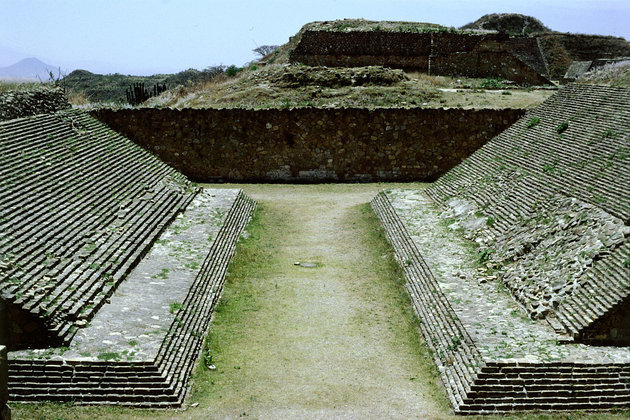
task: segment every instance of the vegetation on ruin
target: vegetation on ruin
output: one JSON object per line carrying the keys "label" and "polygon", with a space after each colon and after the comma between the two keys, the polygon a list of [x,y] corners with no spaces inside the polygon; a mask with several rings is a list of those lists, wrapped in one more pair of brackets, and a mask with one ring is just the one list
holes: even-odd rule
{"label": "vegetation on ruin", "polygon": [[487,14],[473,22],[464,25],[459,29],[480,30],[491,30],[506,33],[513,36],[518,36],[549,32],[552,31],[539,20],[533,17],[514,13],[500,13],[498,14]]}
{"label": "vegetation on ruin", "polygon": [[30,91],[40,89],[43,85],[39,82],[25,82],[27,83],[0,80],[0,93],[11,91]]}
{"label": "vegetation on ruin", "polygon": [[306,24],[303,28],[304,30],[317,31],[346,32],[358,31],[363,32],[370,32],[374,31],[389,32],[423,33],[432,32],[453,32],[458,31],[453,27],[448,27],[438,24],[422,22],[390,21],[376,21],[361,19],[342,19],[344,20],[324,21],[317,21]]}
{"label": "vegetation on ruin", "polygon": [[[193,380],[193,391],[182,410],[141,410],[111,406],[83,407],[68,403],[12,404],[14,418],[44,419],[195,418],[217,418],[247,416],[252,418],[287,417],[333,417],[350,408],[369,417],[389,417],[386,410],[400,410],[400,417],[455,418],[443,390],[429,351],[423,343],[398,264],[380,225],[367,203],[377,191],[387,188],[423,188],[421,184],[268,185],[224,185],[228,188],[240,187],[260,203],[258,211],[238,245],[202,356]],[[489,419],[568,420],[583,418],[595,420],[628,418],[628,409],[603,413],[522,413],[506,416],[484,416]],[[304,268],[293,265],[298,261],[313,261],[319,263],[317,268]],[[125,358],[117,354],[101,354],[102,359]],[[471,245],[469,257],[474,259],[478,249]],[[419,404],[427,411],[410,413]],[[459,346],[460,338],[454,337],[451,346]]]}
{"label": "vegetation on ruin", "polygon": [[630,88],[630,60],[626,60],[611,64],[606,65],[587,73],[577,80],[578,83],[599,84],[607,85],[615,87],[621,87]]}
{"label": "vegetation on ruin", "polygon": [[421,73],[410,73],[378,66],[346,68],[311,67],[300,65],[268,65],[254,70],[246,70],[233,77],[218,77],[210,82],[199,85],[178,87],[146,102],[145,106],[156,107],[189,108],[244,108],[253,109],[327,107],[338,108],[344,107],[389,108],[425,107],[433,108],[446,107],[476,108],[529,108],[537,105],[554,93],[553,89],[537,89],[509,88],[510,95],[500,95],[500,89],[509,87],[508,82],[491,79],[479,79],[432,76]]}

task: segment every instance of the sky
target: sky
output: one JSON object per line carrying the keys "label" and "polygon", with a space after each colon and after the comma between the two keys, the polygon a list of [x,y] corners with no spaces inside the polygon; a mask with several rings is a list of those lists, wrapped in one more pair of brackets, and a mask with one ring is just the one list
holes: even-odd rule
{"label": "sky", "polygon": [[620,36],[630,40],[630,0],[492,0],[488,1],[408,0],[106,0],[0,0],[0,67],[8,66],[24,58],[35,57],[51,65],[70,71],[79,68],[97,73],[148,74],[171,73],[190,68],[202,69],[215,65],[242,65],[256,58],[252,50],[258,46],[283,44],[305,24],[312,21],[357,18],[373,20],[400,20],[426,22],[458,27],[489,13],[520,13],[536,17],[548,27],[556,31]]}

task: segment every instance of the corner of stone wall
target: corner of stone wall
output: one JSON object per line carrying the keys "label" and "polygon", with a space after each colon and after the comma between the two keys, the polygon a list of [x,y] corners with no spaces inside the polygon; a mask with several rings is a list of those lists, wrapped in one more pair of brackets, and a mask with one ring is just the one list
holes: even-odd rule
{"label": "corner of stone wall", "polygon": [[11,420],[11,413],[9,407],[7,406],[8,396],[9,398],[7,385],[8,381],[8,367],[7,350],[5,346],[0,345],[0,420]]}
{"label": "corner of stone wall", "polygon": [[40,114],[51,113],[71,107],[67,100],[64,89],[60,87],[43,85],[27,91],[10,90],[0,94],[0,121],[15,119]]}

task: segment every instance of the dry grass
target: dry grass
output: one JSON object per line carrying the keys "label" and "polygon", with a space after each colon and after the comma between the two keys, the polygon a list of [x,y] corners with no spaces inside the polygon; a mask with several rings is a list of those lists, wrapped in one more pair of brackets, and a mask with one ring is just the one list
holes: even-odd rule
{"label": "dry grass", "polygon": [[70,90],[66,95],[69,103],[74,106],[79,106],[79,107],[91,105],[91,101],[81,92],[74,90]]}
{"label": "dry grass", "polygon": [[27,91],[34,90],[42,88],[42,82],[36,82],[12,79],[0,79],[0,92],[15,91]]}
{"label": "dry grass", "polygon": [[438,76],[430,75],[426,73],[418,72],[407,72],[408,76],[412,79],[420,83],[432,86],[444,88],[456,87],[457,82],[455,78],[444,76]]}

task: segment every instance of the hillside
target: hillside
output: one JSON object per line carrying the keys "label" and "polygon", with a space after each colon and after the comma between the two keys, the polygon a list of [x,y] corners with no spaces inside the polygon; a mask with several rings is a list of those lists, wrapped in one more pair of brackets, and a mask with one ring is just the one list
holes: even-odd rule
{"label": "hillside", "polygon": [[75,70],[63,78],[62,84],[72,92],[77,92],[82,94],[91,102],[104,102],[125,103],[126,99],[125,90],[135,83],[144,83],[147,89],[158,83],[166,84],[168,88],[173,88],[180,85],[209,81],[224,71],[223,66],[218,67],[209,67],[202,71],[194,69],[190,69],[174,74],[160,74],[149,76],[139,76],[116,74],[112,74],[104,75],[92,73],[86,70]]}
{"label": "hillside", "polygon": [[[554,32],[534,17],[517,14],[489,14],[458,29],[432,23],[351,19],[307,23],[286,43],[246,69],[218,66],[201,71],[190,69],[173,75],[129,76],[117,74],[101,75],[82,70],[76,70],[64,78],[63,83],[71,92],[78,92],[86,97],[88,102],[126,103],[125,90],[135,83],[144,83],[149,90],[155,83],[166,84],[168,91],[158,98],[149,100],[148,106],[160,107],[164,106],[180,108],[231,107],[260,108],[287,107],[339,107],[348,106],[371,107],[402,107],[417,106],[440,107],[530,107],[536,105],[549,96],[547,92],[512,89],[500,95],[495,92],[484,92],[488,88],[511,88],[510,84],[499,79],[485,79],[486,75],[457,72],[460,76],[448,77],[409,73],[394,82],[385,84],[369,78],[378,73],[377,79],[390,70],[384,68],[350,67],[333,70],[329,67],[291,66],[289,56],[299,45],[304,35],[317,32],[356,37],[373,31],[397,37],[418,34],[444,37],[446,41],[461,34],[488,34],[495,37],[497,31],[514,36],[506,41],[514,51],[514,55],[545,77],[560,78],[573,60],[630,55],[630,44],[622,38],[596,35],[574,35]],[[521,46],[533,42],[532,36],[538,40],[537,54],[523,54]],[[349,82],[356,78],[369,77],[366,83]],[[540,66],[532,65],[532,57],[539,58]],[[286,84],[286,78],[295,78],[293,85]],[[471,79],[461,75],[484,78]]]}

